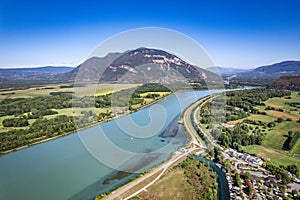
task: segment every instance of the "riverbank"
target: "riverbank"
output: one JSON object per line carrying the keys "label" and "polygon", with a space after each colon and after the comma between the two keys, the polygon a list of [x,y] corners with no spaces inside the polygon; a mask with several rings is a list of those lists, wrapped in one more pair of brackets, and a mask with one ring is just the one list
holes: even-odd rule
{"label": "riverbank", "polygon": [[169,93],[157,98],[150,102],[134,109],[134,111],[129,111],[129,109],[125,111],[121,114],[119,114],[113,117],[107,118],[103,120],[98,122],[94,122],[84,127],[80,128],[78,128],[74,131],[67,132],[62,134],[51,137],[48,137],[44,136],[40,138],[35,138],[36,142],[31,143],[23,146],[18,147],[14,149],[9,150],[2,152],[0,152],[0,156],[13,152],[14,152],[31,147],[35,145],[36,145],[61,138],[77,132],[85,130],[92,127],[97,126],[104,123],[123,117],[148,107],[162,100],[163,100],[171,95],[175,94],[173,93]]}
{"label": "riverbank", "polygon": [[[167,114],[166,123],[163,129],[153,137],[146,139],[132,138],[116,125],[117,121],[112,121],[99,125],[99,127],[93,127],[82,131],[79,135],[89,138],[95,145],[89,147],[95,149],[95,154],[91,154],[82,143],[82,138],[75,134],[70,135],[53,141],[44,143],[24,150],[5,155],[0,157],[0,164],[2,168],[0,175],[2,178],[0,192],[0,199],[43,199],[47,200],[58,199],[92,199],[99,194],[114,190],[129,181],[132,177],[110,181],[109,184],[102,184],[105,180],[115,175],[117,170],[104,165],[102,158],[96,159],[94,155],[103,156],[108,159],[115,158],[120,155],[107,150],[97,138],[99,129],[105,130],[105,135],[114,143],[126,151],[139,153],[152,152],[165,146],[160,157],[148,166],[147,169],[168,162],[170,156],[174,157],[195,152],[186,152],[190,149],[183,148],[188,139],[184,132],[183,127],[179,125],[179,136],[163,138],[159,136],[179,114],[199,99],[213,93],[219,92],[217,91],[201,91],[181,92],[170,96],[164,100],[159,102],[154,108],[163,108]],[[124,117],[129,119],[138,120],[137,122],[142,125],[146,125],[150,123],[149,112],[154,116],[160,116],[161,109],[153,109],[149,107]],[[131,161],[130,157],[126,160],[123,155],[122,164],[118,158],[119,165],[130,162],[132,166],[137,165],[145,159]],[[153,134],[153,129],[143,129],[142,135]],[[161,126],[161,122],[157,121],[152,121],[152,127]],[[41,179],[48,180],[43,184],[39,183]],[[65,185],[68,185],[68,190],[63,189]],[[14,170],[11,170],[11,166],[14,166]],[[131,131],[137,131],[136,128]],[[30,181],[30,185],[26,184]]]}
{"label": "riverbank", "polygon": [[211,99],[211,95],[204,97],[199,99],[194,103],[185,109],[182,115],[182,119],[184,127],[186,133],[190,139],[183,148],[178,151],[174,152],[170,158],[166,161],[149,172],[138,178],[128,183],[113,191],[108,195],[101,195],[96,198],[101,199],[101,198],[106,199],[128,199],[138,194],[156,182],[166,171],[166,170],[184,160],[187,158],[187,155],[195,154],[199,154],[199,152],[203,152],[206,148],[202,140],[197,133],[191,121],[191,116],[196,107]]}

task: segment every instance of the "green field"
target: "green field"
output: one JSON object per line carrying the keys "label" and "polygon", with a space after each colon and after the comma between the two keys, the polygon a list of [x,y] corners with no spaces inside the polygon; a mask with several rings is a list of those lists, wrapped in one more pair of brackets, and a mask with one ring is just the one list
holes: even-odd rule
{"label": "green field", "polygon": [[100,96],[109,94],[125,89],[127,89],[139,86],[141,84],[100,84],[102,85],[98,85],[95,93],[95,96]]}
{"label": "green field", "polygon": [[141,93],[140,95],[141,97],[145,97],[149,94],[156,94],[160,95],[160,97],[170,94],[170,92],[144,92],[146,93]]}
{"label": "green field", "polygon": [[267,160],[269,160],[274,164],[278,166],[283,165],[293,165],[293,164],[297,165],[298,168],[300,168],[300,159],[292,156],[290,156],[280,151],[274,150],[270,148],[267,148],[263,146],[255,145],[248,145],[250,146],[245,146],[244,145],[243,150],[248,153],[257,155]]}
{"label": "green field", "polygon": [[[50,94],[52,92],[74,92],[74,87],[68,87],[72,85],[69,83],[67,84],[52,84],[36,86],[34,87],[22,90],[16,90],[4,91],[0,92],[0,100],[6,99],[9,98],[27,98],[41,96],[41,95],[46,96]],[[139,84],[89,84],[84,85],[84,86],[75,88],[76,92],[76,94],[93,94],[96,96],[109,94],[123,89],[127,89],[139,86]],[[68,88],[61,88],[65,86]]]}
{"label": "green field", "polygon": [[[266,128],[266,136],[263,141],[262,146],[252,145],[243,147],[244,151],[256,154],[265,158],[272,161],[274,164],[279,165],[297,164],[298,167],[300,167],[300,162],[299,158],[294,157],[294,154],[300,154],[300,139],[296,144],[291,151],[284,151],[282,148],[288,134],[288,131],[300,131],[300,123],[298,122],[300,110],[285,103],[292,102],[300,102],[300,96],[295,92],[291,94],[291,98],[272,98],[264,102],[266,106],[257,106],[256,108],[267,113],[267,115],[260,115],[254,114],[246,118],[230,122],[228,124],[235,124],[244,120],[244,119],[248,119],[257,121],[260,120],[267,123],[276,121],[280,116],[284,121],[281,123],[276,123],[276,126],[272,128]],[[264,110],[268,106],[275,108],[279,108],[283,109],[283,112],[279,111],[269,110]],[[286,121],[287,118],[291,118],[293,121]]]}
{"label": "green field", "polygon": [[[142,85],[138,84],[88,84],[75,86],[70,83],[65,84],[55,84],[34,86],[30,88],[4,91],[0,91],[0,100],[2,103],[0,106],[0,145],[1,153],[6,153],[21,147],[25,147],[33,143],[40,141],[47,140],[75,132],[77,128],[85,128],[98,123],[105,122],[119,116],[134,112],[157,101],[168,94],[170,92],[162,92],[167,90],[157,84],[146,84]],[[118,104],[112,104],[112,92],[114,94]],[[115,107],[112,111],[112,106]]]}
{"label": "green field", "polygon": [[144,199],[142,200],[151,199],[179,199],[177,200],[186,199],[217,199],[217,175],[210,168],[210,167],[200,162],[195,160],[191,160],[191,158],[186,158],[188,159],[179,164],[189,163],[183,167],[175,167],[157,181],[146,190],[142,192],[138,195],[137,199]]}
{"label": "green field", "polygon": [[[76,94],[85,93],[88,91],[91,94],[96,87],[96,95],[103,95],[118,91],[125,89],[133,88],[138,86],[138,84],[101,84],[97,85],[93,84],[87,84],[81,87],[77,87],[74,89],[70,83],[66,84],[52,84],[36,86],[31,88],[21,90],[21,89],[16,90],[4,91],[0,92],[0,102],[6,99],[27,98],[32,98],[42,96],[50,96],[50,92],[74,92],[76,89]],[[82,111],[86,111],[86,108],[66,108],[62,109],[52,109],[59,113],[54,115],[45,116],[46,119],[57,117],[55,116],[62,115],[72,116],[76,113],[77,114]],[[22,129],[22,127],[3,127],[2,123],[4,119],[11,118],[15,118],[14,114],[9,116],[4,116],[0,117],[0,133],[3,132],[16,129]],[[94,111],[96,114],[108,112],[112,110],[109,108],[91,108],[90,110]],[[29,122],[31,124],[36,120],[34,119],[30,119]]]}

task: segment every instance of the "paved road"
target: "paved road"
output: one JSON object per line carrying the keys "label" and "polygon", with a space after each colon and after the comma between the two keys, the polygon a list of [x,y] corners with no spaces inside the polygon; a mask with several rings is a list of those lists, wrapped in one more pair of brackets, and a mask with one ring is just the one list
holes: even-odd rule
{"label": "paved road", "polygon": [[105,198],[106,199],[116,199],[130,189],[144,181],[148,178],[162,170],[162,171],[155,179],[145,186],[131,195],[123,199],[128,199],[139,194],[139,193],[143,191],[157,181],[164,173],[169,167],[181,158],[185,156],[198,149],[204,151],[206,147],[205,148],[204,143],[200,138],[192,123],[191,118],[192,115],[195,108],[203,101],[205,100],[201,99],[186,109],[186,110],[183,115],[183,117],[184,125],[191,138],[190,143],[195,145],[189,149],[184,153],[177,151],[175,152],[175,156],[174,156],[170,159],[152,171],[137,179],[133,181],[114,191]]}
{"label": "paved road", "polygon": [[[191,137],[190,143],[197,145],[201,148],[204,148],[205,146],[204,142],[202,141],[194,127],[192,121],[191,117],[193,113],[193,112],[199,104],[199,103],[203,101],[203,99],[201,99],[189,107],[188,107],[184,113],[183,117],[184,125],[187,131]],[[195,117],[192,118],[195,119]],[[198,124],[197,122],[196,124]]]}
{"label": "paved road", "polygon": [[175,152],[175,156],[172,157],[172,158],[150,172],[139,178],[133,181],[114,191],[105,198],[106,199],[115,199],[122,195],[124,193],[132,188],[137,185],[144,181],[148,178],[162,170],[162,171],[157,178],[141,189],[137,191],[133,194],[123,199],[128,199],[134,196],[135,196],[144,190],[158,180],[170,166],[183,157],[187,155],[197,149],[197,148],[193,147],[195,148],[191,148],[184,153],[177,151]]}
{"label": "paved road", "polygon": [[[213,97],[212,97],[202,102],[196,109],[193,114],[193,118],[196,124],[199,124],[200,123],[197,116],[196,115],[199,110],[209,101],[210,101],[218,96],[220,95],[218,95]],[[215,143],[215,141],[213,141],[212,137],[209,135],[198,125],[198,127],[202,133],[203,134],[204,134],[210,143],[213,147],[218,146],[222,149],[223,149],[222,147]]]}

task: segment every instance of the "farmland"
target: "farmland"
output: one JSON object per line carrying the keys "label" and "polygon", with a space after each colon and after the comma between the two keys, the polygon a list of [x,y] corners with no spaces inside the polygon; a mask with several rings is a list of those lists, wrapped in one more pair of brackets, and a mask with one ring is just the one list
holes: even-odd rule
{"label": "farmland", "polygon": [[75,132],[77,128],[84,128],[102,122],[104,122],[118,116],[128,114],[146,106],[171,93],[166,88],[162,88],[154,84],[146,84],[142,86],[135,84],[103,84],[95,85],[89,84],[77,86],[65,84],[55,84],[51,85],[42,85],[37,87],[20,90],[0,91],[1,100],[0,111],[0,147],[2,153],[9,152],[17,148],[24,147],[37,142],[54,138]]}
{"label": "farmland", "polygon": [[213,136],[217,136],[220,144],[234,148],[240,151],[244,151],[251,154],[255,154],[267,160],[278,166],[283,165],[295,164],[300,168],[300,161],[298,157],[300,153],[300,140],[295,139],[295,144],[292,144],[291,149],[286,150],[284,146],[286,146],[288,141],[289,135],[296,135],[300,130],[299,118],[300,116],[300,110],[299,106],[300,98],[299,94],[295,92],[287,93],[271,90],[256,89],[258,90],[240,91],[231,92],[227,94],[226,103],[226,114],[222,121],[226,122],[221,126],[208,126],[210,113],[206,113],[209,106],[204,109],[201,114],[200,119],[202,126],[205,130],[210,132]]}

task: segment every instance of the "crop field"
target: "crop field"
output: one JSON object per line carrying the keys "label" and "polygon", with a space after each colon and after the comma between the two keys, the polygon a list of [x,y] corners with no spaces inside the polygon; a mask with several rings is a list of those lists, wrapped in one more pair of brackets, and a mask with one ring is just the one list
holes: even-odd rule
{"label": "crop field", "polygon": [[[290,97],[279,98],[275,97],[268,100],[264,102],[266,106],[258,106],[256,107],[258,110],[266,112],[267,115],[261,115],[253,114],[246,118],[228,122],[228,124],[236,124],[246,119],[257,121],[262,121],[266,123],[272,122],[276,123],[275,127],[265,129],[266,136],[262,143],[262,146],[254,145],[243,147],[244,151],[250,153],[254,153],[267,159],[271,160],[275,164],[279,165],[283,163],[287,164],[291,164],[296,163],[299,168],[300,166],[300,162],[299,158],[294,157],[294,154],[300,154],[300,139],[296,144],[291,151],[285,151],[282,149],[285,142],[288,136],[288,131],[300,131],[300,123],[298,122],[300,115],[299,116],[300,109],[289,105],[286,103],[296,102],[300,102],[300,97],[297,93],[293,93]],[[284,120],[280,123],[276,122],[277,118],[281,118]],[[269,106],[277,110],[264,110]],[[282,111],[278,111],[277,109],[282,109]],[[286,119],[290,118],[291,121]]]}
{"label": "crop field", "polygon": [[[74,88],[73,88],[71,83],[66,83],[68,84],[55,84],[43,85],[21,90],[1,91],[0,94],[0,101],[4,99],[11,98],[27,98],[41,96],[41,95],[46,96],[50,94],[52,92],[74,92]],[[95,96],[97,96],[109,94],[123,89],[127,89],[139,86],[139,84],[97,84],[99,85],[93,84],[87,84],[83,86],[75,88],[76,92],[76,94],[88,94],[90,95],[95,94]]]}
{"label": "crop field", "polygon": [[145,97],[150,94],[156,94],[160,95],[160,97],[170,94],[170,92],[147,92],[140,94],[141,97]]}
{"label": "crop field", "polygon": [[243,149],[246,152],[251,154],[255,154],[267,160],[273,161],[272,162],[272,163],[278,166],[283,165],[293,165],[293,164],[297,165],[298,168],[300,168],[300,159],[292,156],[290,156],[280,151],[272,150],[274,149],[267,148],[263,146],[255,145],[251,145],[247,146],[244,146]]}
{"label": "crop field", "polygon": [[[70,83],[64,84],[53,84],[36,86],[31,88],[20,90],[22,89],[7,91],[0,91],[0,102],[6,99],[27,98],[32,98],[42,96],[50,96],[50,92],[74,92],[74,89]],[[91,84],[87,84],[83,86],[75,88],[77,94],[93,94],[96,88],[96,95],[103,95],[107,94],[124,89],[133,88],[138,86],[138,84],[97,84],[99,85]],[[59,115],[63,115],[72,116],[76,113],[77,114],[82,111],[86,111],[86,108],[64,108],[62,109],[52,109],[58,112],[58,114],[51,115],[45,116],[46,119],[50,119],[55,117]],[[0,133],[12,130],[21,129],[25,127],[3,127],[2,121],[9,118],[14,118],[14,115],[10,115],[8,116],[4,116],[0,117]],[[89,108],[98,115],[100,113],[104,113],[109,112],[112,110],[109,108]],[[36,119],[30,119],[28,124],[32,124]]]}

